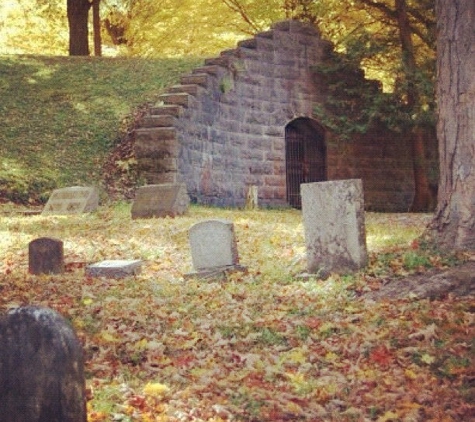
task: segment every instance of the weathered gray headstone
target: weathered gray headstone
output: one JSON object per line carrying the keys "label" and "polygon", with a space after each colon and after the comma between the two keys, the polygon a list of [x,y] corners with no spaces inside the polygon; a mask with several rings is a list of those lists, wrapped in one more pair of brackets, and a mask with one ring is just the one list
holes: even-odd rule
{"label": "weathered gray headstone", "polygon": [[57,239],[45,237],[34,239],[29,244],[29,273],[37,275],[42,274],[59,274],[64,272],[64,263],[63,242]]}
{"label": "weathered gray headstone", "polygon": [[367,264],[367,258],[364,211],[363,185],[360,179],[320,182],[301,184],[302,211],[307,253],[307,269],[309,273],[322,273],[335,272],[341,273],[358,270]]}
{"label": "weathered gray headstone", "polygon": [[236,239],[234,230],[234,226],[231,221],[219,219],[211,219],[196,224],[191,227],[189,231],[189,239],[191,250],[193,266],[196,272],[187,274],[187,276],[198,276],[203,278],[215,276],[225,272],[229,272],[234,270],[243,271],[247,269],[240,265]]}
{"label": "weathered gray headstone", "polygon": [[73,186],[54,190],[51,195],[42,212],[42,215],[52,215],[77,214],[95,211],[98,207],[99,203],[99,195],[97,189],[92,187],[87,187]]}
{"label": "weathered gray headstone", "polygon": [[0,316],[0,420],[4,422],[86,422],[87,417],[86,406],[83,354],[81,345],[69,323],[57,313],[47,308],[31,307],[22,307]]}
{"label": "weathered gray headstone", "polygon": [[140,273],[142,264],[142,260],[106,260],[87,266],[85,272],[87,276],[92,277],[121,278],[136,275]]}
{"label": "weathered gray headstone", "polygon": [[148,185],[140,187],[137,191],[131,212],[133,219],[141,218],[166,217],[173,217],[184,214],[187,211],[190,201],[185,184],[175,183],[168,184]]}

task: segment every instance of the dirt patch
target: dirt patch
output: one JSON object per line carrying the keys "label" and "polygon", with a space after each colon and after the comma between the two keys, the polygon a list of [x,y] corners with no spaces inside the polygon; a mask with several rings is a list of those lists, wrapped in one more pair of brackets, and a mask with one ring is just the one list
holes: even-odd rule
{"label": "dirt patch", "polygon": [[423,274],[417,274],[398,279],[392,279],[382,286],[379,290],[370,292],[364,295],[365,299],[378,300],[386,298],[393,299],[397,299],[411,297],[435,299],[442,298],[449,294],[460,296],[475,295],[475,261],[470,261],[445,270],[431,270]]}

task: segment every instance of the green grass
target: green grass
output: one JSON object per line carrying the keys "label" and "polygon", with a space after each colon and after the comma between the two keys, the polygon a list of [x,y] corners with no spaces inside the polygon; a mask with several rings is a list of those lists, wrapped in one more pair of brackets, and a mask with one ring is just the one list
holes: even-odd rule
{"label": "green grass", "polygon": [[20,56],[0,56],[0,195],[0,199],[24,203],[44,202],[53,188],[76,185],[95,185],[100,187],[102,182],[102,163],[113,146],[118,143],[127,127],[132,123],[135,110],[142,105],[155,102],[157,97],[165,88],[177,83],[180,77],[202,61],[195,58],[167,59],[114,58]]}

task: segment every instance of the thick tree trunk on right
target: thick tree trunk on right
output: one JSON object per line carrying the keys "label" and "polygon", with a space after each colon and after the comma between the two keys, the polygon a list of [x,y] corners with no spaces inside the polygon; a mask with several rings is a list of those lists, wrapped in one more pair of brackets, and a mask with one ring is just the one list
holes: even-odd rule
{"label": "thick tree trunk on right", "polygon": [[88,19],[89,9],[91,6],[90,0],[67,0],[67,13],[69,28],[69,56],[89,56],[88,33]]}
{"label": "thick tree trunk on right", "polygon": [[444,249],[475,249],[475,28],[475,0],[437,0],[438,39],[437,44],[437,78],[438,122],[437,131],[439,143],[440,174],[437,210],[431,226],[431,233],[437,244]]}

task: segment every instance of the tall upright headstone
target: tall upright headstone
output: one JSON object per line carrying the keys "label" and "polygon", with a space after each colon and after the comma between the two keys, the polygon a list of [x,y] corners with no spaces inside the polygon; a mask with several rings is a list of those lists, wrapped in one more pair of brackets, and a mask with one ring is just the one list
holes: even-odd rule
{"label": "tall upright headstone", "polygon": [[132,219],[145,218],[150,218],[173,217],[184,214],[187,211],[190,201],[185,184],[175,183],[151,185],[142,186],[137,190],[135,199],[131,211]]}
{"label": "tall upright headstone", "polygon": [[239,264],[239,257],[234,229],[234,225],[231,221],[220,219],[211,219],[197,223],[190,228],[189,233],[189,239],[191,250],[192,260],[195,273],[186,274],[189,276],[198,276],[204,278],[219,275],[224,272],[237,270],[244,271],[247,269]]}
{"label": "tall upright headstone", "polygon": [[29,272],[36,275],[43,274],[59,274],[64,272],[64,261],[63,242],[57,239],[46,237],[42,237],[34,240],[29,243]]}
{"label": "tall upright headstone", "polygon": [[5,422],[87,422],[85,391],[84,365],[82,347],[69,323],[62,316],[50,309],[30,306],[16,309],[0,317],[0,421]]}
{"label": "tall upright headstone", "polygon": [[302,211],[307,253],[307,269],[309,273],[330,272],[344,273],[360,269],[366,265],[367,259],[364,208],[363,185],[361,179],[344,180],[301,184]]}
{"label": "tall upright headstone", "polygon": [[98,208],[99,202],[99,195],[96,188],[90,187],[73,186],[54,190],[48,200],[42,212],[42,215],[52,215],[75,214],[85,213],[94,211]]}

